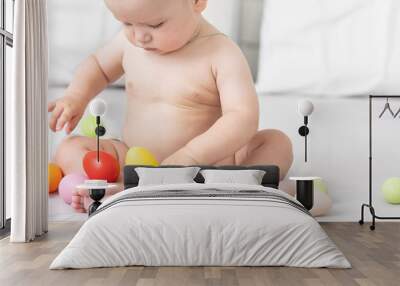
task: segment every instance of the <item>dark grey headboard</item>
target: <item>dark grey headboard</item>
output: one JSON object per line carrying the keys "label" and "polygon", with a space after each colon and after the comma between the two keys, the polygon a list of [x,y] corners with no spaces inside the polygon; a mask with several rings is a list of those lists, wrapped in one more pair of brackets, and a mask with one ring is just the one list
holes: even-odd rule
{"label": "dark grey headboard", "polygon": [[[254,169],[267,171],[263,178],[262,183],[263,186],[275,188],[277,189],[279,184],[279,168],[274,165],[265,165],[243,166],[230,165],[222,166],[193,165],[201,168],[202,169],[216,169],[233,170]],[[138,186],[139,178],[135,170],[136,167],[163,168],[168,167],[186,167],[188,166],[176,165],[164,165],[156,167],[147,166],[143,165],[126,165],[124,168],[124,187],[125,189]],[[200,173],[198,173],[194,180],[199,183],[204,183],[204,179]]]}

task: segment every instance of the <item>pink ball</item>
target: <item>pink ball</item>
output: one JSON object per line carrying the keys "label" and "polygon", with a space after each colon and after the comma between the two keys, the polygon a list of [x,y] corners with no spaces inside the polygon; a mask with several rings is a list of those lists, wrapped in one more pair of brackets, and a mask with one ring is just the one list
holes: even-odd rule
{"label": "pink ball", "polygon": [[58,190],[59,194],[67,204],[71,204],[72,200],[72,194],[75,189],[77,185],[84,184],[84,181],[88,179],[88,177],[82,174],[78,173],[72,173],[63,177],[59,185]]}

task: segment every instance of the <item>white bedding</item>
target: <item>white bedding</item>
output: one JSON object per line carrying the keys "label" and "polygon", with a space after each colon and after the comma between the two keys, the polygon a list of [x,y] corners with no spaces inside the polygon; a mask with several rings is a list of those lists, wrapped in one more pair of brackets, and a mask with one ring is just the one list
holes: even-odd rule
{"label": "white bedding", "polygon": [[[157,266],[181,266],[208,265],[231,266],[281,266],[349,268],[350,264],[329,238],[317,222],[304,210],[298,207],[298,202],[281,191],[261,186],[232,184],[205,184],[191,183],[150,186],[140,186],[126,190],[105,200],[97,212],[86,222],[68,245],[51,264],[50,269],[108,267],[134,265]],[[165,194],[170,190],[177,190],[175,197],[141,198],[134,197],[150,193]],[[220,193],[236,193],[232,196],[223,197],[195,196],[184,196],[184,192],[193,192],[197,194]],[[259,197],[252,197],[250,190],[258,191]],[[245,190],[244,195],[238,196],[239,190]]]}

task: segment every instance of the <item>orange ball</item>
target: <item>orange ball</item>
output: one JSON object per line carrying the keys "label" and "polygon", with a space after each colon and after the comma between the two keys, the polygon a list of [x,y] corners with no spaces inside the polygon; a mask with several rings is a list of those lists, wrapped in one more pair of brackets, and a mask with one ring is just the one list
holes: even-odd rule
{"label": "orange ball", "polygon": [[63,176],[62,171],[57,165],[53,163],[49,163],[48,166],[48,189],[49,193],[51,193],[57,191],[59,184]]}

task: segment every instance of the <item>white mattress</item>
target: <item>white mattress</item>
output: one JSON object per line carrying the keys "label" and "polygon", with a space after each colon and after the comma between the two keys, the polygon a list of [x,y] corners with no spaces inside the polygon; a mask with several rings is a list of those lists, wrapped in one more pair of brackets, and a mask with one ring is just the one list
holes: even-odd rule
{"label": "white mattress", "polygon": [[[281,266],[349,268],[350,264],[323,230],[315,219],[305,212],[290,204],[299,203],[281,191],[261,186],[224,184],[191,184],[140,186],[126,190],[107,199],[100,208],[101,210],[87,221],[68,245],[51,264],[50,269],[105,267],[112,267],[134,265],[157,266],[180,266],[209,265],[232,266]],[[164,191],[171,190],[203,192],[211,188],[215,192],[224,191],[254,190],[270,194],[274,199],[226,197],[189,197],[178,194],[178,197],[164,198],[133,199],[129,196],[140,195],[147,191]]]}

